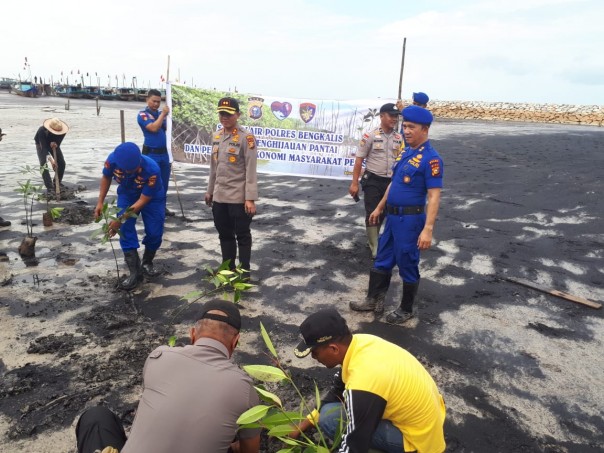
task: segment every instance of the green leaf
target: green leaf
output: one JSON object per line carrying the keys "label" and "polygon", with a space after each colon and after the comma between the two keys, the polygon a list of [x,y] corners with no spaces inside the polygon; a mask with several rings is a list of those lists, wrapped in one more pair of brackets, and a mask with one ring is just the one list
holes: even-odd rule
{"label": "green leaf", "polygon": [[235,272],[232,271],[228,269],[223,269],[225,270],[219,270],[217,274],[219,275],[230,276],[236,275]]}
{"label": "green leaf", "polygon": [[176,336],[171,336],[168,341],[168,346],[173,347],[176,345]]}
{"label": "green leaf", "polygon": [[203,294],[203,292],[198,290],[194,290],[186,294],[181,297],[181,300],[191,300],[195,299],[199,297]]}
{"label": "green leaf", "polygon": [[279,425],[272,428],[268,430],[268,435],[273,437],[286,436],[296,429],[290,424],[286,424],[284,425]]}
{"label": "green leaf", "polygon": [[259,420],[265,416],[271,407],[263,405],[258,405],[246,411],[237,419],[236,423],[240,425],[254,422]]}
{"label": "green leaf", "polygon": [[317,410],[320,410],[321,405],[321,401],[319,389],[315,380],[314,384],[315,388],[315,406]]}
{"label": "green leaf", "polygon": [[284,449],[280,449],[280,450],[276,452],[278,453],[293,453],[295,449],[296,448],[288,448]]}
{"label": "green leaf", "polygon": [[255,386],[256,391],[263,397],[275,403],[280,407],[282,407],[282,403],[279,397],[276,395],[261,388],[257,386]]}
{"label": "green leaf", "polygon": [[280,437],[279,440],[286,444],[294,446],[303,445],[300,441],[287,437]]}
{"label": "green leaf", "polygon": [[260,324],[261,334],[264,341],[267,347],[271,353],[275,358],[278,358],[278,355],[267,332],[262,322]]}
{"label": "green leaf", "polygon": [[289,379],[281,369],[272,366],[262,365],[248,365],[242,367],[249,375],[258,380],[265,382],[280,382]]}
{"label": "green leaf", "polygon": [[275,409],[275,412],[271,414],[266,416],[262,421],[267,425],[274,426],[287,423],[292,423],[306,419],[306,416],[301,414],[300,412],[292,411],[284,411]]}
{"label": "green leaf", "polygon": [[233,296],[233,303],[237,304],[240,300],[241,299],[241,295],[239,291],[236,291]]}

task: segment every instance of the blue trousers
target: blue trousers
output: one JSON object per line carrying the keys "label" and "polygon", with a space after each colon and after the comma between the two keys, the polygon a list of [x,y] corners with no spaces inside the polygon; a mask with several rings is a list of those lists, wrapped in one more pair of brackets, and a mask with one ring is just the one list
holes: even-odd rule
{"label": "blue trousers", "polygon": [[167,152],[161,154],[157,154],[151,153],[145,155],[150,158],[156,162],[160,168],[160,173],[164,190],[164,197],[166,196],[170,179],[171,169],[171,165],[169,160],[169,156]]}
{"label": "blue trousers", "polygon": [[420,278],[419,269],[420,252],[417,244],[418,238],[425,225],[426,215],[425,214],[407,215],[389,215],[383,232],[379,239],[377,252],[374,264],[375,269],[386,272],[391,272],[396,264],[399,269],[399,274],[403,281],[407,283],[418,283]]}
{"label": "blue trousers", "polygon": [[[388,420],[381,420],[373,434],[371,444],[371,448],[379,450],[388,453],[400,453],[404,451],[403,444],[403,437],[401,431],[397,428]],[[335,403],[328,403],[322,406],[320,410],[319,427],[324,435],[333,440],[340,425],[340,419],[344,419],[342,423],[342,432],[346,427],[346,418],[342,403],[337,402]]]}
{"label": "blue trousers", "polygon": [[[142,242],[149,251],[156,251],[161,245],[163,234],[165,218],[165,197],[154,198],[143,208],[139,214],[143,221],[144,226],[145,236]],[[124,252],[139,248],[139,243],[136,228],[136,222],[139,217],[127,219],[121,226],[120,246]],[[136,202],[140,197],[140,193],[118,193],[117,205],[120,209],[120,215],[130,206]]]}

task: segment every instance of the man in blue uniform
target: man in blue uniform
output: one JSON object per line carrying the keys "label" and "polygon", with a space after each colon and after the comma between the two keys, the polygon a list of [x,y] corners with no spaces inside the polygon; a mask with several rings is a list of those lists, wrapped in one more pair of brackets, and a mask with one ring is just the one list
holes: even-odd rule
{"label": "man in blue uniform", "polygon": [[[169,107],[165,104],[161,111],[159,109],[161,102],[161,94],[157,89],[152,89],[148,91],[147,102],[147,107],[139,112],[137,119],[139,125],[144,135],[144,142],[142,150],[142,154],[148,156],[156,162],[160,168],[162,183],[164,191],[164,200],[168,189],[171,170],[171,157],[168,152],[167,148],[166,127],[166,119],[170,111]],[[166,207],[166,216],[174,215]]]}
{"label": "man in blue uniform", "polygon": [[414,105],[403,108],[403,128],[406,145],[394,167],[392,180],[384,196],[370,217],[370,222],[377,223],[382,212],[386,211],[388,218],[384,232],[379,240],[377,255],[370,273],[369,288],[364,302],[350,302],[351,309],[358,311],[373,311],[378,314],[383,313],[385,296],[389,287],[393,267],[397,264],[403,283],[403,292],[400,306],[386,317],[386,322],[394,324],[402,324],[413,317],[413,306],[420,279],[419,268],[420,250],[428,249],[432,242],[432,234],[440,203],[440,195],[443,184],[443,162],[436,150],[430,144],[428,136],[433,117],[429,110]]}
{"label": "man in blue uniform", "polygon": [[[165,193],[162,183],[159,166],[149,157],[142,155],[138,146],[130,141],[116,147],[114,151],[108,156],[103,168],[98,201],[94,212],[95,218],[99,218],[102,213],[104,201],[113,179],[119,184],[117,191],[118,195],[117,204],[120,209],[119,219],[111,222],[110,227],[111,237],[121,230],[120,243],[130,275],[120,283],[121,287],[126,290],[133,290],[142,279],[143,274],[152,277],[159,274],[152,265],[157,249],[161,246],[165,217]],[[145,246],[142,267],[138,253],[139,243],[135,227],[136,217],[131,216],[131,213],[142,216],[145,232],[145,237],[142,242]]]}

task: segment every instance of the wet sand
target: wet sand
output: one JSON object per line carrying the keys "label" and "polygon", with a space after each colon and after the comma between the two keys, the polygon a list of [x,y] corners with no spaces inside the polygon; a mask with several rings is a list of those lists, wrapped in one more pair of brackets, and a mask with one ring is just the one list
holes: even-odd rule
{"label": "wet sand", "polygon": [[[603,310],[595,310],[504,281],[501,277],[518,277],[595,301],[604,302],[604,254],[602,169],[604,165],[604,132],[602,128],[521,123],[438,121],[432,126],[431,139],[445,160],[445,186],[432,249],[422,254],[418,317],[406,327],[391,326],[348,309],[348,301],[364,298],[371,262],[365,240],[362,203],[355,204],[346,193],[349,182],[261,175],[258,214],[253,224],[253,275],[261,284],[243,298],[244,330],[235,360],[242,364],[266,363],[258,322],[263,322],[297,381],[312,396],[312,378],[327,386],[332,373],[311,360],[298,360],[290,351],[297,341],[297,326],[312,310],[329,305],[339,308],[355,331],[377,334],[400,345],[419,357],[436,379],[448,406],[446,429],[449,452],[602,452],[604,389],[602,382],[604,327]],[[126,109],[126,140],[143,141],[134,116],[143,103],[103,102],[99,117],[93,101],[71,101],[69,112],[64,109],[65,100],[56,98],[26,99],[0,92],[0,126],[7,135],[0,144],[0,215],[14,223],[0,231],[0,249],[8,254],[8,261],[0,262],[0,452],[72,452],[75,448],[73,428],[77,415],[86,407],[103,401],[130,423],[140,394],[142,365],[148,352],[174,334],[184,341],[190,319],[188,309],[173,318],[170,311],[181,304],[180,296],[203,286],[204,265],[217,266],[220,248],[209,210],[203,203],[208,170],[178,162],[174,167],[186,220],[178,216],[167,219],[165,238],[156,260],[167,272],[130,295],[113,289],[115,263],[110,247],[89,238],[98,225],[60,223],[44,228],[41,219],[45,203],[34,205],[37,265],[28,267],[16,252],[25,231],[22,202],[13,190],[23,178],[18,169],[25,164],[38,166],[32,137],[45,118],[58,115],[72,127],[63,144],[67,167],[64,182],[70,187],[85,186],[72,201],[54,204],[81,210],[94,208],[102,162],[120,140],[119,109]],[[400,283],[396,277],[387,298],[387,308],[394,308],[400,296]],[[175,188],[170,185],[169,208],[180,213]],[[264,451],[278,451],[278,445],[269,441]]]}

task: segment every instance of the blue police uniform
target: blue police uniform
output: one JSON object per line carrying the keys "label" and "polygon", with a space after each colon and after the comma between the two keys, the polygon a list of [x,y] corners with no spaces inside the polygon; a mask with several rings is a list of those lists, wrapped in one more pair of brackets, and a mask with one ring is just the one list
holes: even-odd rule
{"label": "blue police uniform", "polygon": [[399,274],[405,283],[419,283],[419,265],[420,253],[417,243],[419,236],[425,225],[426,217],[424,211],[428,189],[443,187],[443,161],[428,140],[415,150],[407,145],[395,164],[390,189],[388,194],[386,210],[388,218],[384,231],[379,240],[377,255],[373,267],[379,271],[390,273],[396,264],[399,269]]}
{"label": "blue police uniform", "polygon": [[148,106],[145,109],[140,111],[137,118],[137,121],[144,135],[144,142],[142,150],[142,154],[148,156],[159,165],[163,187],[164,195],[167,193],[169,183],[171,167],[170,166],[170,159],[167,150],[166,125],[166,118],[163,122],[162,125],[158,131],[154,132],[147,130],[146,126],[156,121],[161,112],[158,110],[151,110]]}
{"label": "blue police uniform", "polygon": [[[144,206],[140,213],[144,222],[145,237],[142,242],[148,250],[155,251],[161,246],[165,217],[165,193],[158,164],[148,156],[141,156],[140,166],[132,174],[120,169],[114,152],[108,156],[103,169],[103,176],[113,178],[119,185],[117,191],[118,195],[117,204],[121,210],[120,215],[140,198],[141,194],[151,197],[151,201]],[[135,226],[136,218],[128,218],[122,225],[120,229],[121,233],[120,244],[123,252],[140,248]]]}

